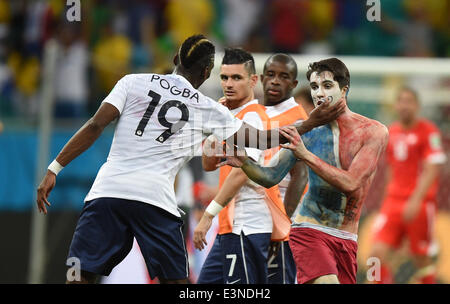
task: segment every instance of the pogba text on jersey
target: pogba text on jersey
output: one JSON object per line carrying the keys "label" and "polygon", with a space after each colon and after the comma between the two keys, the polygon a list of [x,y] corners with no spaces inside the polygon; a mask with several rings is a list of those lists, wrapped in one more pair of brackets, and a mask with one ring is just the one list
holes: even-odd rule
{"label": "pogba text on jersey", "polygon": [[161,77],[161,75],[153,74],[150,81],[159,83],[160,87],[170,92],[172,95],[177,96],[181,96],[190,100],[195,99],[198,103],[199,99],[199,96],[197,92],[192,92],[187,88],[179,88],[172,84],[167,80],[166,79]]}

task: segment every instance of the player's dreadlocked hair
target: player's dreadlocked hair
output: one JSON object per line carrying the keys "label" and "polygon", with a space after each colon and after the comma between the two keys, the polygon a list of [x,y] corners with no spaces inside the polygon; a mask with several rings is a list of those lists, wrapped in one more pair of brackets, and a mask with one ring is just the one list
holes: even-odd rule
{"label": "player's dreadlocked hair", "polygon": [[222,65],[237,64],[244,64],[244,66],[249,75],[256,74],[255,64],[253,56],[248,52],[240,48],[227,48],[226,47],[224,56],[222,61]]}
{"label": "player's dreadlocked hair", "polygon": [[350,86],[350,75],[348,70],[345,64],[340,60],[336,58],[330,58],[309,64],[308,70],[306,76],[309,82],[311,76],[313,72],[317,72],[319,74],[325,71],[332,72],[334,76],[334,80],[338,82],[341,90],[345,86]]}
{"label": "player's dreadlocked hair", "polygon": [[179,63],[187,70],[198,70],[202,71],[208,67],[213,64],[215,51],[215,46],[203,35],[193,35],[185,40],[181,46],[178,53]]}
{"label": "player's dreadlocked hair", "polygon": [[290,55],[282,53],[277,53],[272,55],[266,60],[264,67],[263,72],[264,73],[265,73],[268,66],[273,62],[278,62],[286,65],[289,69],[289,71],[294,81],[295,80],[297,79],[298,70],[296,62]]}

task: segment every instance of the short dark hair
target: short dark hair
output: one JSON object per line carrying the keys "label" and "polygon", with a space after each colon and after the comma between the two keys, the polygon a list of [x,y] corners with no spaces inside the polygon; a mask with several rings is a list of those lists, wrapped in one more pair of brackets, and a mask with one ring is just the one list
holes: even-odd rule
{"label": "short dark hair", "polygon": [[225,53],[222,61],[222,65],[227,64],[225,65],[236,64],[243,64],[249,75],[256,74],[255,63],[253,56],[250,53],[246,51],[241,48],[225,48]]}
{"label": "short dark hair", "polygon": [[193,35],[186,39],[181,46],[178,54],[179,62],[185,69],[190,70],[196,70],[198,69],[203,70],[210,66],[213,63],[215,51],[215,46],[203,35]]}
{"label": "short dark hair", "polygon": [[341,90],[345,86],[350,86],[350,74],[345,64],[340,60],[336,58],[330,58],[309,64],[308,70],[306,74],[308,81],[310,81],[310,77],[313,72],[317,72],[319,74],[325,71],[329,71],[329,72],[333,73],[334,77],[333,79],[338,82]]}
{"label": "short dark hair", "polygon": [[408,86],[403,86],[398,90],[397,95],[397,100],[398,98],[402,92],[407,92],[411,93],[414,97],[416,102],[419,103],[419,97],[417,91]]}
{"label": "short dark hair", "polygon": [[295,61],[290,55],[283,53],[277,53],[272,55],[265,61],[263,72],[265,72],[269,64],[274,61],[277,62],[282,63],[288,66],[290,73],[294,80],[298,79],[297,78],[298,70],[297,65]]}

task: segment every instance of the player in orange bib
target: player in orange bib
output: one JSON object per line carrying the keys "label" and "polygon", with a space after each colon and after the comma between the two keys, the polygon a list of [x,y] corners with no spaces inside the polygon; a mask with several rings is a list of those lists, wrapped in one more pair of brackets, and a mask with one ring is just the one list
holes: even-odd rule
{"label": "player in orange bib", "polygon": [[[264,94],[264,104],[266,108],[266,113],[270,118],[272,123],[282,127],[307,118],[307,114],[301,105],[298,104],[292,96],[293,89],[297,86],[297,65],[294,59],[286,54],[278,53],[271,56],[266,60],[261,78]],[[288,240],[280,242],[272,242],[268,264],[268,283],[273,284],[295,284],[296,268],[289,245]],[[287,215],[293,220],[293,214],[299,204],[302,195],[308,180],[306,166],[303,162],[297,162],[282,181],[278,185],[285,207]],[[274,155],[272,162],[277,162],[278,156],[276,153],[281,149],[277,148],[270,149],[270,153]]]}
{"label": "player in orange bib", "polygon": [[386,156],[388,167],[386,173],[387,195],[383,203],[379,214],[374,223],[374,244],[371,256],[381,258],[381,283],[393,283],[393,279],[388,262],[389,258],[400,245],[405,238],[409,240],[409,247],[414,264],[418,270],[414,276],[415,282],[424,283],[435,283],[435,269],[431,257],[436,254],[436,248],[433,238],[433,231],[436,209],[436,196],[438,188],[438,175],[440,167],[445,161],[446,157],[442,149],[439,130],[433,123],[419,116],[419,100],[416,92],[409,88],[402,88],[399,93],[395,105],[395,109],[398,115],[399,121],[393,123],[389,129],[390,136],[386,152]]}
{"label": "player in orange bib", "polygon": [[[219,191],[212,204],[217,203],[224,207],[219,214],[219,230],[218,235],[204,264],[197,283],[238,283],[242,284],[267,283],[267,260],[270,240],[283,240],[287,237],[290,227],[290,221],[285,212],[283,203],[277,186],[267,189],[250,181],[241,169],[227,166],[220,168]],[[253,57],[247,52],[241,49],[226,49],[221,68],[220,74],[223,91],[225,96],[224,103],[236,117],[259,129],[271,129],[271,123],[262,105],[255,99],[253,90],[258,80],[255,70]],[[194,233],[194,243],[199,250],[203,248],[202,237],[209,229],[212,218],[210,212],[205,212]],[[220,159],[213,154],[209,155],[208,150],[209,142],[205,144],[203,159],[205,170],[215,170],[217,164]],[[264,163],[264,155],[260,149],[246,149],[247,154],[256,161]],[[208,138],[215,145],[219,145],[213,138]]]}

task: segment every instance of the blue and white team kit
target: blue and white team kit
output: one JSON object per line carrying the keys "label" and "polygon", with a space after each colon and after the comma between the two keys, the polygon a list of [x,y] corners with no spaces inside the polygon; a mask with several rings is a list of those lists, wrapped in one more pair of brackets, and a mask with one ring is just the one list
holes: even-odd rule
{"label": "blue and white team kit", "polygon": [[234,117],[227,108],[199,92],[182,76],[174,74],[163,75],[153,74],[132,74],[124,77],[119,81],[103,102],[112,104],[120,113],[107,161],[102,165],[92,186],[85,199],[85,205],[78,221],[69,251],[68,257],[77,257],[80,261],[82,270],[106,276],[130,252],[134,236],[140,247],[151,278],[160,277],[167,279],[182,279],[188,277],[188,259],[182,232],[182,225],[174,191],[174,179],[180,168],[194,156],[207,136],[213,135],[219,140],[223,140],[234,134],[242,126],[242,121]]}

